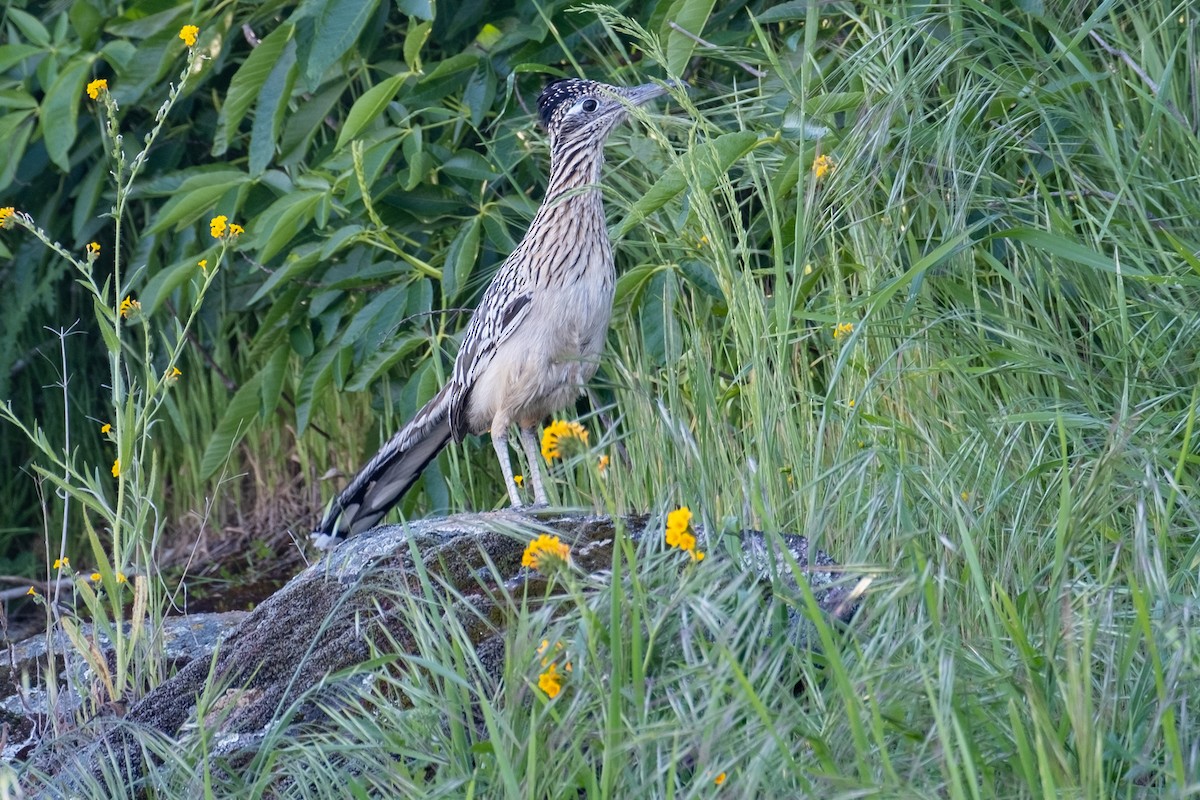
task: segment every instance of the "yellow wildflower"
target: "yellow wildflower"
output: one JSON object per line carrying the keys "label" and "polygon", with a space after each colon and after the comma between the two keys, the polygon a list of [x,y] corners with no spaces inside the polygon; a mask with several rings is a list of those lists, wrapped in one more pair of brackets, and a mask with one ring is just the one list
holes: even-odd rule
{"label": "yellow wildflower", "polygon": [[119,583],[125,583],[127,579],[123,573],[117,572],[116,575],[116,581]]}
{"label": "yellow wildflower", "polygon": [[107,434],[111,432],[112,428],[111,423],[106,423],[101,426],[100,431],[103,434]]}
{"label": "yellow wildflower", "polygon": [[99,582],[101,579],[101,574],[97,572],[94,572],[89,575],[91,581],[95,582]]}
{"label": "yellow wildflower", "polygon": [[820,180],[827,176],[832,171],[835,166],[834,160],[827,155],[823,154],[815,159],[812,165],[812,170],[816,179]]}
{"label": "yellow wildflower", "polygon": [[127,318],[135,312],[140,311],[141,307],[140,302],[131,298],[131,296],[127,296],[121,303],[119,309],[120,316],[123,318]]}
{"label": "yellow wildflower", "polygon": [[523,486],[524,476],[519,474],[513,476],[515,485],[519,487]]}
{"label": "yellow wildflower", "polygon": [[852,399],[851,398],[848,402],[848,404],[849,408],[853,409],[856,405],[856,400]]}
{"label": "yellow wildflower", "polygon": [[94,100],[98,99],[101,92],[108,90],[108,85],[106,79],[98,79],[89,83],[86,88],[86,92],[89,97]]}
{"label": "yellow wildflower", "polygon": [[120,463],[119,459],[115,459],[113,463],[111,470],[112,476],[115,478],[119,477],[120,473]]}
{"label": "yellow wildflower", "polygon": [[721,772],[714,780],[715,785],[720,786],[725,782],[727,776],[726,772]]}
{"label": "yellow wildflower", "polygon": [[570,548],[556,536],[542,534],[528,544],[524,552],[522,559],[523,566],[539,570],[552,561],[566,562],[570,555]]}
{"label": "yellow wildflower", "polygon": [[206,272],[208,263],[207,259],[203,259],[198,262],[198,266],[200,267],[202,271]]}
{"label": "yellow wildflower", "polygon": [[961,501],[965,503],[969,501],[970,497],[970,493],[965,490],[961,492],[960,497]]}
{"label": "yellow wildflower", "polygon": [[561,691],[561,676],[557,671],[557,666],[552,663],[539,677],[538,686],[551,699],[555,698]]}
{"label": "yellow wildflower", "polygon": [[14,215],[15,211],[14,207],[4,207],[0,209],[0,228],[8,228],[10,218]]}
{"label": "yellow wildflower", "polygon": [[702,561],[706,554],[696,550],[696,537],[691,531],[691,523],[692,515],[688,507],[680,507],[668,515],[665,531],[665,540],[668,545],[688,552],[694,561]]}
{"label": "yellow wildflower", "polygon": [[610,457],[606,454],[604,454],[598,457],[598,470],[601,474],[605,474],[610,464]]}
{"label": "yellow wildflower", "polygon": [[844,336],[847,336],[853,332],[854,328],[854,323],[841,323],[833,327],[833,338],[838,339]]}
{"label": "yellow wildflower", "polygon": [[542,440],[542,455],[549,462],[556,458],[564,458],[560,448],[560,443],[564,440],[573,438],[579,441],[585,446],[588,442],[588,432],[579,422],[568,422],[564,420],[555,420],[544,430]]}
{"label": "yellow wildflower", "polygon": [[239,236],[245,232],[243,227],[237,224],[229,224],[229,238],[235,238]]}
{"label": "yellow wildflower", "polygon": [[29,596],[37,596],[38,593],[37,593],[36,589],[32,586],[30,586],[26,594]]}
{"label": "yellow wildflower", "polygon": [[86,247],[87,254],[90,258],[94,258],[98,256],[100,252],[101,248],[99,244],[95,242],[90,242]]}
{"label": "yellow wildflower", "polygon": [[164,378],[169,381],[176,381],[182,374],[181,370],[176,366],[173,366],[165,373]]}
{"label": "yellow wildflower", "polygon": [[54,561],[52,568],[56,570],[63,568],[69,568],[69,557],[62,557]]}
{"label": "yellow wildflower", "polygon": [[211,219],[210,224],[210,232],[212,237],[216,239],[222,238],[227,230],[228,222],[228,217],[224,215],[220,215]]}
{"label": "yellow wildflower", "polygon": [[178,37],[186,43],[188,47],[194,47],[196,43],[199,29],[196,25],[186,25],[181,28]]}

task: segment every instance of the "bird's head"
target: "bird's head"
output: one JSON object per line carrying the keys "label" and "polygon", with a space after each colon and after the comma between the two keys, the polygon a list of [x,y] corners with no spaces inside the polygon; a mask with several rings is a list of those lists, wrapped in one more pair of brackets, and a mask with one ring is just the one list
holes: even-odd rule
{"label": "bird's head", "polygon": [[574,143],[588,143],[602,145],[614,128],[628,117],[629,109],[666,93],[666,88],[655,83],[629,87],[619,87],[584,79],[570,78],[553,82],[544,89],[537,100],[540,118],[550,137],[552,150]]}

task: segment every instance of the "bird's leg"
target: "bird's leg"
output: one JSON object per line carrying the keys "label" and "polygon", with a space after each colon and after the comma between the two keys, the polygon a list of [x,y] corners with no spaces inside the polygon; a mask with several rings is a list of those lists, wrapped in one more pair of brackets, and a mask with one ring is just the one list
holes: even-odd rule
{"label": "bird's leg", "polygon": [[497,455],[510,499],[512,507],[517,508],[522,506],[522,501],[515,482],[511,465],[510,454],[508,446],[508,425],[494,425],[491,432],[493,445]]}
{"label": "bird's leg", "polygon": [[519,426],[519,434],[527,459],[531,482],[533,487],[536,505],[549,505],[542,480],[539,461],[540,450],[533,427]]}

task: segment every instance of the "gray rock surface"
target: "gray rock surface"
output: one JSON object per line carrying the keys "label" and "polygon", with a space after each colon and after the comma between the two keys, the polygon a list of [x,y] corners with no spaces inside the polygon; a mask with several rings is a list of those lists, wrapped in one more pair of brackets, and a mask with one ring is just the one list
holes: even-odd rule
{"label": "gray rock surface", "polygon": [[[321,683],[331,674],[367,661],[374,646],[415,652],[414,639],[407,627],[406,604],[395,599],[408,593],[420,595],[419,568],[431,576],[433,584],[453,587],[460,618],[486,670],[500,672],[504,656],[503,636],[495,633],[502,625],[507,609],[496,606],[505,596],[541,597],[546,578],[520,565],[526,543],[541,531],[555,534],[571,546],[573,564],[582,572],[599,575],[610,568],[616,527],[609,517],[529,515],[505,511],[455,516],[376,528],[342,543],[315,562],[247,616],[221,643],[215,657],[196,658],[128,710],[125,720],[173,737],[195,716],[197,697],[215,680],[226,692],[218,702],[221,714],[209,714],[216,749],[230,754],[249,747],[279,720],[279,711],[316,686],[320,689],[295,708],[287,724],[319,724],[324,715],[315,699],[337,690]],[[837,620],[849,621],[857,608],[853,584],[828,555],[819,552],[810,560],[806,538],[785,535],[779,539],[802,569],[820,607]],[[748,530],[740,535],[744,567],[766,579],[775,574],[784,586],[796,586],[786,559],[769,548],[766,536]],[[130,739],[125,725],[107,730],[98,746],[123,748],[136,769],[141,768],[141,751]],[[78,753],[63,762],[43,761],[38,768],[65,778],[76,769],[89,769],[87,753]],[[621,521],[622,534],[638,540],[647,530],[647,517],[629,517]],[[794,636],[804,638],[798,619]],[[720,558],[723,553],[714,547],[709,555]],[[662,534],[658,521],[653,534]]]}

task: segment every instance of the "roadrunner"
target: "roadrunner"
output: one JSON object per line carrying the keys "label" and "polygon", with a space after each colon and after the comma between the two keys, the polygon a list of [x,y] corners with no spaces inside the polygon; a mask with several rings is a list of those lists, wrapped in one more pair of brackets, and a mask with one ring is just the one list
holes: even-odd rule
{"label": "roadrunner", "polygon": [[525,236],[497,271],[469,322],[448,383],[364,467],[335,500],[313,536],[320,544],[373,527],[399,500],[451,438],[460,443],[466,435],[490,432],[513,508],[523,504],[514,479],[508,446],[509,428],[515,424],[526,456],[536,505],[548,503],[539,468],[535,428],[548,415],[572,402],[596,371],[611,317],[615,272],[599,185],[606,141],[613,130],[626,119],[630,108],[666,93],[655,83],[628,88],[569,78],[549,85],[538,98],[538,111],[550,141],[551,170],[546,195]]}

